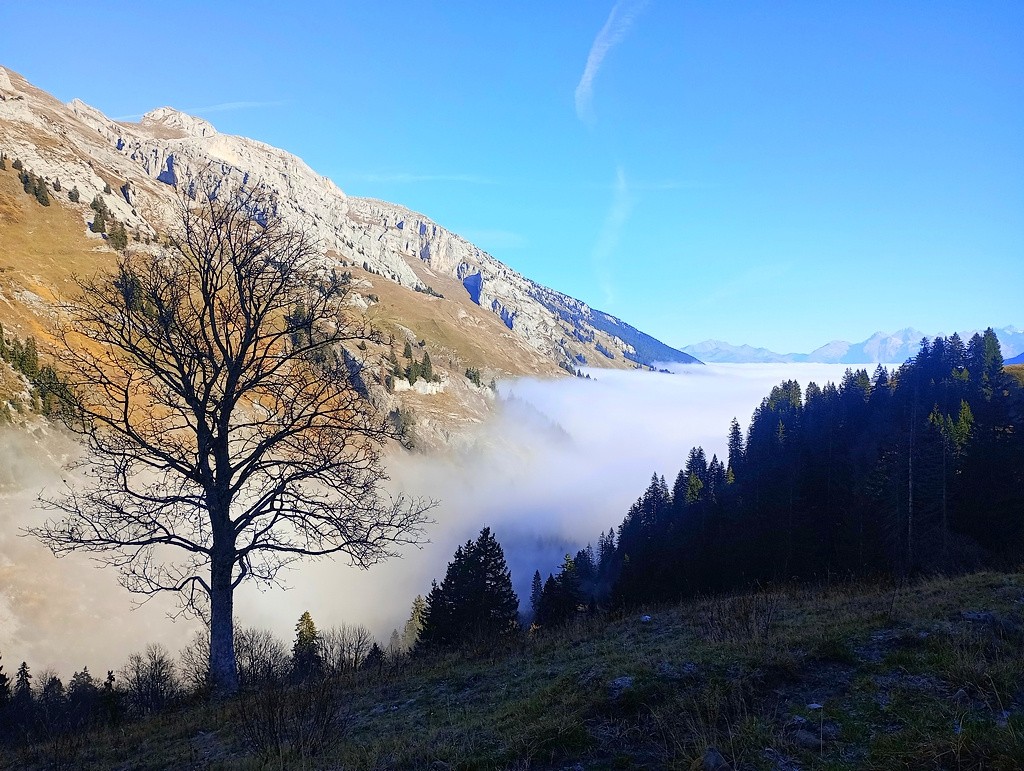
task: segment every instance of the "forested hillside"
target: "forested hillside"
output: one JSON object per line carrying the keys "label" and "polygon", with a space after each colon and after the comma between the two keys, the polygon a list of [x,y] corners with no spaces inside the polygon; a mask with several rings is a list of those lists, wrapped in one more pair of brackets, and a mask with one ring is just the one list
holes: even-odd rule
{"label": "forested hillside", "polygon": [[808,384],[804,392],[796,381],[784,381],[762,400],[744,436],[737,421],[730,427],[728,459],[707,458],[702,448],[693,448],[672,486],[657,475],[618,528],[568,560],[539,601],[542,616],[558,591],[571,598],[554,603],[566,609],[579,606],[571,597],[598,603],[631,604],[740,588],[767,582],[885,574],[895,576],[1016,564],[1024,549],[1024,392],[1018,380],[1005,371],[998,341],[991,329],[965,343],[957,336],[922,341],[919,354],[894,371],[848,370],[840,384]]}

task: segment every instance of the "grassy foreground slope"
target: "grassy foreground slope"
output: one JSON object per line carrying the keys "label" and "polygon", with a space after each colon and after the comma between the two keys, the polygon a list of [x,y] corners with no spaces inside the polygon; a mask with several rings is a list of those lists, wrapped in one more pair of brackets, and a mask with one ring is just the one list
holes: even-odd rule
{"label": "grassy foreground slope", "polygon": [[2,768],[212,768],[479,769],[492,768],[915,769],[936,768],[1015,769],[1024,767],[1024,575],[983,573],[963,577],[930,579],[908,586],[853,584],[828,588],[769,591],[647,609],[647,622],[638,613],[533,635],[502,653],[414,661],[285,694],[267,694],[220,706],[200,706],[121,728],[34,746],[3,759]]}

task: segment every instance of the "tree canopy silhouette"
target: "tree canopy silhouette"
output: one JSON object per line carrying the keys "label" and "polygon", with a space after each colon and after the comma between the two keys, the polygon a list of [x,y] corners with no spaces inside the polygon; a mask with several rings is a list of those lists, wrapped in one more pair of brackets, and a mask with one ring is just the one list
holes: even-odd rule
{"label": "tree canopy silhouette", "polygon": [[115,271],[80,282],[81,296],[68,305],[62,360],[79,402],[69,424],[87,443],[83,482],[43,502],[59,515],[33,531],[58,555],[81,549],[118,568],[127,589],[149,596],[162,591],[178,592],[185,609],[203,613],[210,626],[210,675],[215,692],[232,693],[238,685],[233,639],[233,592],[245,579],[274,583],[281,568],[294,560],[342,553],[363,568],[392,555],[396,545],[418,541],[430,502],[381,497],[381,447],[396,434],[388,420],[371,406],[346,349],[376,336],[364,323],[346,314],[346,283],[319,265],[317,244],[282,221],[272,194],[261,185],[232,189],[201,178],[180,198],[177,224],[163,252],[134,251],[119,257]]}
{"label": "tree canopy silhouette", "polygon": [[488,645],[514,635],[518,630],[518,599],[512,587],[511,576],[501,547],[489,527],[484,527],[476,540],[458,547],[441,584],[434,583],[428,595],[416,646],[419,651],[473,644]]}

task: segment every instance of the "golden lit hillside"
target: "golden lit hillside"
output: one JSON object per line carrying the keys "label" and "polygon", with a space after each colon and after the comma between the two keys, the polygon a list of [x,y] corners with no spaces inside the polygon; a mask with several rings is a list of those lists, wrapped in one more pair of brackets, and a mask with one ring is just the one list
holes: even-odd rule
{"label": "golden lit hillside", "polygon": [[0,321],[6,329],[19,337],[37,336],[43,350],[47,350],[55,314],[54,303],[71,295],[75,288],[74,277],[89,275],[111,266],[115,254],[101,237],[89,233],[86,224],[87,205],[75,205],[66,200],[66,191],[52,193],[53,201],[47,208],[23,191],[17,171],[13,170],[9,158],[6,170],[0,171]]}

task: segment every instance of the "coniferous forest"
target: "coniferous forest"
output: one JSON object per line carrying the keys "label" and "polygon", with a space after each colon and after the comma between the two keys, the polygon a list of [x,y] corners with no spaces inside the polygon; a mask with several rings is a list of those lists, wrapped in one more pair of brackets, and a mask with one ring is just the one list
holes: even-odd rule
{"label": "coniferous forest", "polygon": [[544,583],[535,575],[534,609],[538,618],[549,622],[573,616],[585,603],[618,606],[667,600],[779,582],[828,580],[861,576],[907,576],[1017,564],[1024,551],[1024,389],[1005,370],[998,340],[990,328],[964,344],[958,335],[922,341],[918,355],[895,370],[848,370],[839,385],[783,382],[761,401],[745,434],[735,419],[729,430],[727,459],[707,458],[703,448],[693,447],[672,485],[657,474],[618,527],[569,559]]}

